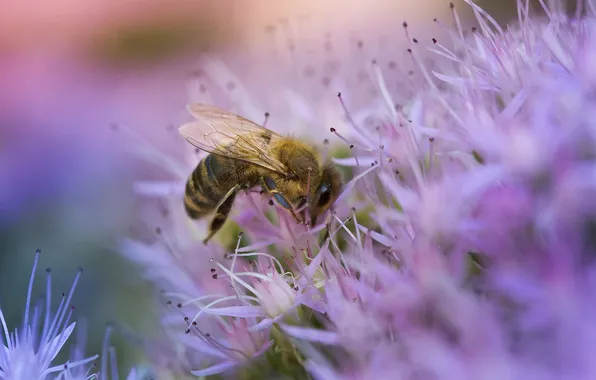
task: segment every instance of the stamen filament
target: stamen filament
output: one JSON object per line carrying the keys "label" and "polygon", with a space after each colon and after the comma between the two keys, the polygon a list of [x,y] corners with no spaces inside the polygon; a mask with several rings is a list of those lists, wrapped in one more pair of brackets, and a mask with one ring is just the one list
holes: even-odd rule
{"label": "stamen filament", "polygon": [[237,281],[247,289],[258,297],[261,298],[263,297],[259,292],[250,285],[231,272],[224,266],[217,262],[216,261],[216,265],[231,277],[234,276],[236,280]]}
{"label": "stamen filament", "polygon": [[[235,296],[226,296],[211,302],[203,307],[201,309],[192,319],[191,322],[193,322],[197,321],[200,316],[204,313],[208,313],[209,309],[213,306],[226,301],[236,300],[238,298]],[[240,296],[243,298],[252,299],[254,300],[256,298],[249,296]]]}

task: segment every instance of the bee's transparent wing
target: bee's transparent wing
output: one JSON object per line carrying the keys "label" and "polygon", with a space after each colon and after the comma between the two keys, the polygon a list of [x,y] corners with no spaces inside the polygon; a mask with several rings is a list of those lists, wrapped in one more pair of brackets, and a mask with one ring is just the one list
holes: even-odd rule
{"label": "bee's transparent wing", "polygon": [[270,144],[276,140],[283,137],[244,118],[209,105],[199,104],[188,105],[189,112],[198,120],[182,125],[179,129],[180,134],[192,145],[207,152],[249,162],[280,173],[288,174],[288,168],[270,153]]}

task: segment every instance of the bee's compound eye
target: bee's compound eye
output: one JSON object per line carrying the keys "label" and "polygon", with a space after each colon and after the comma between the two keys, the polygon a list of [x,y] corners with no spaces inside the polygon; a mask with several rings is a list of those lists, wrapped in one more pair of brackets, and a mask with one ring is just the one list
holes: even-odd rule
{"label": "bee's compound eye", "polygon": [[288,209],[292,209],[291,205],[288,202],[285,197],[278,193],[276,193],[275,192],[274,197],[276,200],[283,208]]}
{"label": "bee's compound eye", "polygon": [[326,205],[330,200],[331,196],[331,188],[327,185],[322,185],[319,191],[320,195],[317,204],[318,207],[322,207]]}

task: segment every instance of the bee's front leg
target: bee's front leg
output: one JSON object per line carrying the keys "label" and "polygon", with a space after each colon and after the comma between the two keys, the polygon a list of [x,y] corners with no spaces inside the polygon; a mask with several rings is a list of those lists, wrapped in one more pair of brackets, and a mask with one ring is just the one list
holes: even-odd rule
{"label": "bee's front leg", "polygon": [[283,208],[290,212],[290,213],[299,224],[305,224],[304,220],[300,219],[296,213],[294,208],[288,200],[282,193],[278,191],[274,181],[269,177],[263,177],[262,179],[263,185],[263,189],[267,192],[272,195],[276,202]]}

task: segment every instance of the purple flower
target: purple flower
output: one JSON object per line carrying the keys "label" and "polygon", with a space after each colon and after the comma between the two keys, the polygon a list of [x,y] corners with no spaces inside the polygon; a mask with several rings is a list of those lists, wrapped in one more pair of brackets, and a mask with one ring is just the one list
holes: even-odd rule
{"label": "purple flower", "polygon": [[[33,282],[39,258],[40,251],[37,250],[30,280],[24,312],[23,325],[11,332],[0,308],[0,321],[3,331],[2,338],[3,346],[0,355],[0,378],[8,380],[19,379],[46,379],[50,378],[63,379],[83,379],[94,378],[88,363],[93,362],[99,356],[84,357],[80,349],[76,349],[72,359],[64,363],[55,363],[55,359],[66,343],[74,330],[76,323],[71,321],[72,313],[70,302],[81,273],[78,273],[68,294],[64,295],[57,310],[52,314],[51,309],[51,275],[48,269],[47,274],[46,299],[32,306],[31,301]],[[82,372],[80,368],[86,368]]]}
{"label": "purple flower", "polygon": [[[178,300],[185,322],[184,344],[212,359],[195,374],[223,373],[229,369],[245,370],[265,356],[272,367],[294,373],[303,369],[318,379],[402,378],[407,379],[582,379],[596,376],[590,355],[594,348],[595,250],[596,134],[594,92],[595,24],[592,13],[582,18],[568,18],[556,10],[546,9],[546,19],[529,18],[525,1],[518,1],[519,21],[506,31],[477,6],[469,2],[479,27],[465,32],[454,9],[455,28],[426,43],[412,35],[404,22],[409,47],[405,53],[415,70],[401,79],[400,86],[389,88],[391,70],[377,60],[368,64],[376,91],[362,96],[344,91],[336,100],[340,116],[329,129],[329,139],[349,147],[350,157],[333,160],[353,174],[324,225],[308,231],[261,197],[249,193],[239,198],[232,218],[250,242],[229,252],[214,243],[199,249],[188,241],[189,230],[180,206],[181,184],[140,182],[138,190],[165,198],[175,210],[163,231],[169,241],[153,252],[128,245],[129,255],[163,264],[163,257],[195,253],[167,272],[148,266],[153,275],[171,278],[167,295]],[[232,74],[211,60],[204,63],[203,82],[217,81]],[[228,98],[229,110],[247,109],[247,98]],[[329,238],[319,245],[321,229],[329,230]],[[243,114],[257,121],[258,112],[250,109]],[[304,121],[290,113],[288,124]],[[181,323],[179,314],[166,320]]]}
{"label": "purple flower", "polygon": [[[167,302],[175,306],[176,312],[166,315],[163,320],[169,331],[169,336],[177,336],[185,351],[200,354],[201,360],[195,362],[206,362],[212,364],[200,369],[193,369],[192,374],[203,376],[225,372],[246,366],[259,357],[272,346],[274,340],[268,339],[272,326],[283,321],[294,321],[298,319],[297,308],[303,304],[316,308],[321,297],[313,280],[317,271],[320,267],[322,255],[308,264],[295,263],[296,275],[291,272],[279,272],[284,269],[279,261],[267,253],[249,252],[244,249],[225,256],[221,262],[211,259],[209,280],[220,283],[217,287],[208,286],[196,290],[201,296],[195,297],[183,295],[178,289],[174,292],[165,292],[165,296],[176,300]],[[249,264],[243,260],[255,258],[256,264]],[[184,330],[179,327],[183,318],[185,326]]]}
{"label": "purple flower", "polygon": [[[203,309],[225,305],[225,301],[236,297],[226,281],[219,279],[215,272],[213,261],[223,257],[222,253],[213,246],[205,246],[201,243],[196,244],[169,234],[164,226],[158,237],[164,239],[150,244],[133,240],[122,240],[121,248],[129,258],[147,268],[144,274],[156,283],[162,290],[162,307],[167,304],[167,308],[159,309],[159,314],[161,328],[157,338],[144,339],[142,344],[146,349],[147,355],[156,371],[164,376],[174,376],[187,375],[198,368],[205,371],[217,373],[226,371],[261,354],[260,349],[268,344],[267,338],[263,333],[247,331],[256,322],[246,321],[248,325],[238,324],[229,317],[217,315],[212,318],[194,319]],[[256,348],[245,344],[246,340],[251,340]],[[209,304],[221,299],[222,301]]]}
{"label": "purple flower", "polygon": [[253,332],[249,323],[246,319],[232,320],[221,329],[222,335],[219,339],[215,338],[209,333],[204,333],[198,329],[196,322],[191,323],[190,329],[205,345],[205,353],[211,354],[219,359],[216,363],[205,368],[192,370],[191,373],[196,376],[205,376],[225,373],[239,368],[237,367],[247,366],[253,361],[259,357],[272,346],[273,342],[267,340],[266,334],[259,332]]}
{"label": "purple flower", "polygon": [[[589,378],[595,374],[584,352],[591,352],[593,301],[593,207],[588,195],[596,190],[591,89],[583,72],[575,70],[585,55],[585,46],[592,46],[593,19],[567,20],[553,14],[548,24],[525,18],[521,1],[521,22],[515,30],[495,32],[486,25],[492,21],[475,6],[481,28],[467,39],[453,41],[462,51],[457,54],[442,48],[436,50],[453,63],[434,73],[438,80],[427,77],[427,89],[421,89],[409,108],[387,115],[381,140],[384,147],[403,139],[405,154],[377,147],[372,156],[387,156],[400,167],[386,165],[370,175],[376,176],[400,207],[384,203],[378,191],[363,189],[377,207],[372,217],[382,232],[369,232],[372,238],[385,247],[386,263],[374,254],[374,248],[359,255],[343,254],[353,274],[324,286],[328,301],[326,331],[319,334],[303,329],[287,330],[291,335],[340,347],[353,355],[337,369],[323,358],[310,360],[307,365],[318,378],[357,378],[390,372],[392,376],[442,378]],[[344,319],[347,314],[370,328],[346,329]],[[411,53],[423,74],[427,71],[415,42]],[[365,146],[369,141],[354,134],[353,146]],[[480,266],[479,274],[470,279],[469,264]],[[480,255],[480,262],[469,259],[472,252]],[[365,162],[370,153],[358,159]]]}

